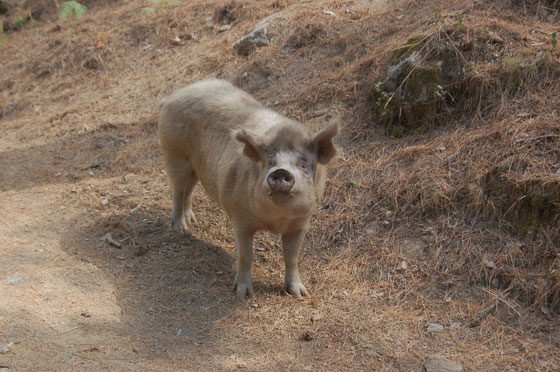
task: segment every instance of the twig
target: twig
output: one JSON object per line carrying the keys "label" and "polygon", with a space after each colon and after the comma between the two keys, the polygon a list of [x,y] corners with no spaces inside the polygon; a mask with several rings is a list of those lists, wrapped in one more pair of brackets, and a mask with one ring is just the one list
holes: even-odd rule
{"label": "twig", "polygon": [[536,141],[541,139],[545,139],[554,138],[560,137],[560,135],[550,134],[546,134],[548,135],[535,136],[537,137],[524,138],[516,139],[515,141],[516,143],[527,142]]}
{"label": "twig", "polygon": [[141,202],[140,204],[139,204],[135,207],[130,210],[130,213],[131,215],[138,211],[142,206]]}
{"label": "twig", "polygon": [[114,246],[117,248],[121,248],[121,243],[117,241],[112,238],[112,233],[110,232],[104,236],[103,240],[108,242],[109,244]]}
{"label": "twig", "polygon": [[509,293],[505,293],[503,298],[501,297],[497,294],[487,289],[483,288],[482,288],[485,292],[496,298],[498,300],[502,302],[514,311],[519,317],[520,318],[522,317],[520,313],[514,308],[514,306],[509,303],[505,298],[508,294]]}
{"label": "twig", "polygon": [[469,324],[469,327],[472,328],[477,327],[485,317],[487,317],[496,307],[496,303],[493,303],[475,315]]}

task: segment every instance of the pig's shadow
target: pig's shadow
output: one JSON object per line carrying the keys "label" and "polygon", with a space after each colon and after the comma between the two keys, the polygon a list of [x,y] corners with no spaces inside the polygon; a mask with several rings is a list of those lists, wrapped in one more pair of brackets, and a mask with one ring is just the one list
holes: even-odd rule
{"label": "pig's shadow", "polygon": [[[245,308],[254,300],[250,299],[243,302],[237,300],[233,291],[235,254],[234,249],[227,251],[223,248],[203,241],[190,234],[180,235],[171,229],[168,215],[139,213],[132,215],[114,215],[99,221],[69,235],[63,243],[71,253],[79,255],[81,259],[97,266],[113,284],[118,304],[123,311],[125,323],[133,328],[129,330],[138,337],[159,347],[179,347],[180,340],[205,339],[212,338],[211,327],[217,320],[232,317],[238,308]],[[257,297],[263,293],[284,294],[282,285],[266,285],[255,279],[254,284]],[[123,243],[119,249],[101,240],[109,231],[114,239]],[[179,328],[182,336],[177,335]]]}

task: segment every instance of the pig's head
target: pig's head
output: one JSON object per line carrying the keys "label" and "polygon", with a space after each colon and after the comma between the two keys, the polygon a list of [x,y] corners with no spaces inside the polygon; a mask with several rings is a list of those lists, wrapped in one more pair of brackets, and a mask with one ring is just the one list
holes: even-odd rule
{"label": "pig's head", "polygon": [[256,164],[259,170],[257,185],[253,197],[258,208],[279,217],[289,217],[306,216],[312,213],[318,199],[318,192],[323,188],[324,178],[318,175],[318,168],[327,165],[337,153],[332,139],[338,134],[338,120],[334,119],[323,129],[311,136],[300,123],[289,122],[275,126],[265,135],[258,135],[245,130],[236,131],[235,138],[244,145],[243,154]]}

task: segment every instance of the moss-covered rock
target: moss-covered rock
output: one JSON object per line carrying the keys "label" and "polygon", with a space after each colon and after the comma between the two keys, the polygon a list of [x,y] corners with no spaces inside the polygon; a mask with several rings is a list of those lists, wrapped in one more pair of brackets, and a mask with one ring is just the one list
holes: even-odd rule
{"label": "moss-covered rock", "polygon": [[553,176],[536,176],[519,178],[528,164],[517,156],[512,156],[505,159],[483,177],[483,187],[485,198],[491,207],[510,222],[518,231],[524,234],[530,234],[542,226],[558,223],[560,212],[560,182]]}
{"label": "moss-covered rock", "polygon": [[521,49],[516,54],[504,58],[500,67],[500,79],[502,84],[502,88],[505,93],[514,95],[530,87],[537,80],[543,77],[551,67],[552,63],[550,54],[541,52],[537,53],[530,49]]}
{"label": "moss-covered rock", "polygon": [[399,137],[407,133],[424,133],[432,127],[436,115],[445,104],[444,79],[440,62],[426,65],[419,64],[419,52],[425,39],[421,37],[410,38],[403,48],[398,48],[393,54],[391,61],[384,76],[380,77],[370,89],[368,93],[373,104],[373,111],[375,120],[383,125],[388,136]]}

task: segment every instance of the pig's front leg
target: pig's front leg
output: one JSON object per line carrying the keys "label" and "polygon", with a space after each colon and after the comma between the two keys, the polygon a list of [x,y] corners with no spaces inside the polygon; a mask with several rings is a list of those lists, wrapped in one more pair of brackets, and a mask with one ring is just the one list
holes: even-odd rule
{"label": "pig's front leg", "polygon": [[248,296],[253,295],[254,291],[252,281],[252,276],[251,271],[253,259],[253,233],[238,227],[234,227],[235,242],[237,258],[237,272],[235,280],[234,288],[237,298],[242,301]]}
{"label": "pig's front leg", "polygon": [[309,295],[308,291],[302,283],[300,279],[298,268],[298,256],[300,247],[306,232],[303,230],[287,233],[282,235],[283,252],[286,272],[285,275],[285,280],[287,292],[298,298]]}

